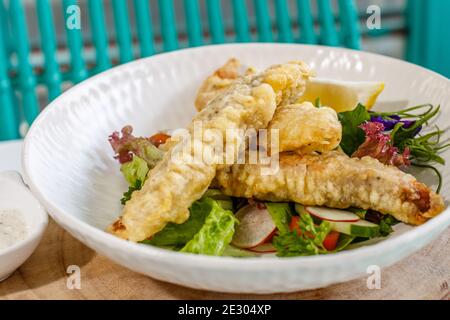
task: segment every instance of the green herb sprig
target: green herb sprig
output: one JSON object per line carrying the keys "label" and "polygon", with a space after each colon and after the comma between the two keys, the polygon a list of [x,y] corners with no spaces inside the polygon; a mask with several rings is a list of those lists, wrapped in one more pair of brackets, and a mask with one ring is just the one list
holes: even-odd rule
{"label": "green herb sprig", "polygon": [[325,238],[331,230],[331,226],[329,222],[323,220],[320,225],[316,226],[312,218],[309,214],[300,214],[299,224],[298,222],[300,232],[294,231],[284,233],[275,237],[273,241],[273,245],[277,250],[277,255],[283,257],[302,256],[322,254],[331,253],[322,245]]}
{"label": "green herb sprig", "polygon": [[130,200],[133,192],[141,189],[143,184],[141,180],[139,179],[137,179],[134,185],[130,185],[128,191],[126,191],[121,199],[121,204],[123,205],[127,204],[125,203]]}
{"label": "green herb sprig", "polygon": [[369,121],[369,117],[381,117],[386,120],[390,120],[397,116],[404,120],[414,121],[414,123],[406,128],[404,122],[398,122],[390,132],[391,139],[391,143],[402,152],[407,148],[410,150],[410,158],[414,166],[432,169],[436,174],[439,180],[438,192],[440,191],[442,183],[442,177],[439,171],[433,164],[438,164],[445,165],[445,160],[439,154],[450,147],[449,141],[443,142],[441,138],[445,131],[436,126],[434,130],[423,133],[420,133],[421,129],[432,121],[438,114],[440,110],[440,105],[436,106],[429,104],[423,104],[397,111],[387,112],[366,111],[360,106],[351,112],[338,114],[343,125],[343,140],[340,145],[349,155],[358,148],[359,144],[363,142],[361,133],[356,126],[365,121]]}
{"label": "green herb sprig", "polygon": [[432,164],[435,163],[445,165],[445,160],[439,154],[450,146],[450,143],[441,143],[441,136],[445,131],[436,126],[433,131],[415,136],[417,132],[422,126],[426,125],[440,112],[440,105],[436,106],[429,104],[424,104],[393,112],[371,112],[372,115],[384,117],[394,116],[395,115],[415,121],[413,125],[406,129],[402,123],[398,123],[391,132],[392,143],[401,150],[409,148],[411,155],[412,165],[417,167],[428,168],[434,171],[438,178],[437,194],[440,192],[442,185],[442,176],[439,170]]}
{"label": "green herb sprig", "polygon": [[402,122],[397,123],[389,135],[391,135],[392,143],[402,151],[407,147],[409,148],[413,159],[421,163],[434,162],[444,165],[445,163],[444,159],[439,156],[439,152],[450,146],[450,144],[441,145],[440,141],[441,135],[445,132],[436,126],[436,130],[423,135],[416,136],[418,132],[424,125],[428,125],[430,121],[440,112],[440,105],[436,106],[436,107],[431,104],[424,104],[393,112],[371,112],[371,116],[380,116],[384,118],[388,118],[394,116],[398,116],[405,120],[405,119],[414,121],[413,125],[406,128]]}
{"label": "green herb sprig", "polygon": [[[433,111],[434,107],[432,104],[422,104],[397,111],[387,112],[382,112],[370,111],[371,115],[378,116],[380,116],[384,118],[394,116],[399,116],[403,118],[421,118]],[[423,109],[427,109],[421,113],[412,113],[412,111],[420,110]]]}

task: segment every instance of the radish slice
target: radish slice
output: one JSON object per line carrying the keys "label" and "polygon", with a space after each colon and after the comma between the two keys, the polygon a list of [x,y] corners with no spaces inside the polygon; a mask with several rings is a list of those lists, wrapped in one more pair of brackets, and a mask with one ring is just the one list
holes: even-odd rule
{"label": "radish slice", "polygon": [[271,244],[273,243],[264,243],[255,247],[247,249],[253,252],[260,253],[272,253],[276,252],[276,248]]}
{"label": "radish slice", "polygon": [[361,219],[355,214],[349,211],[329,208],[325,207],[305,206],[305,210],[312,215],[322,220],[332,221],[337,222],[355,222]]}
{"label": "radish slice", "polygon": [[260,208],[255,204],[251,204],[240,209],[235,216],[240,222],[237,226],[233,239],[231,243],[237,247],[242,248],[252,248],[262,244],[272,237],[276,227],[269,212],[268,212],[266,208]]}

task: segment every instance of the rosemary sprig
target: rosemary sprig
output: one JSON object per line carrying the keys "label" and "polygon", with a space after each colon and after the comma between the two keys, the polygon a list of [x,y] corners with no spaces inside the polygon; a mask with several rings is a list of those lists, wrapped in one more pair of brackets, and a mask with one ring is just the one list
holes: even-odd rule
{"label": "rosemary sprig", "polygon": [[[411,159],[419,163],[423,164],[431,162],[435,162],[444,165],[446,161],[438,154],[450,146],[450,144],[440,144],[441,135],[445,132],[436,126],[436,130],[422,135],[419,134],[423,126],[428,124],[440,111],[440,105],[435,107],[431,104],[423,104],[398,111],[390,112],[370,112],[371,116],[380,116],[384,119],[388,120],[394,117],[398,117],[402,120],[396,124],[390,133],[391,139],[391,143],[402,151],[409,147],[411,154]],[[409,126],[405,126],[404,120],[413,121]]]}
{"label": "rosemary sprig", "polygon": [[396,124],[400,126],[398,127],[395,133],[395,138],[400,142],[404,140],[409,138],[413,138],[421,129],[423,125],[428,124],[429,120],[436,116],[440,110],[440,106],[435,107],[437,108],[432,107],[422,114],[408,117],[408,121],[410,119],[414,121],[412,125],[407,128],[405,127],[403,121]]}
{"label": "rosemary sprig", "polygon": [[440,144],[440,140],[441,136],[444,132],[438,128],[436,130],[426,134],[413,138],[407,138],[400,143],[399,146],[402,150],[406,147],[410,148],[411,155],[413,159],[421,163],[436,162],[442,165],[445,165],[445,160],[438,154],[447,148],[450,147],[450,143],[444,144],[445,145]]}
{"label": "rosemary sprig", "polygon": [[[440,111],[440,105],[435,107],[431,104],[424,104],[422,105],[414,106],[403,110],[391,112],[370,112],[371,116],[381,117],[386,120],[401,119],[394,127],[390,133],[391,139],[391,143],[402,151],[409,147],[410,153],[410,158],[413,162],[412,165],[418,167],[431,169],[435,172],[438,178],[437,194],[440,192],[442,185],[442,176],[440,172],[432,163],[445,165],[445,159],[438,154],[450,147],[450,143],[441,143],[441,137],[445,131],[436,126],[434,131],[422,134],[420,132],[423,126],[428,124]],[[415,121],[406,128],[404,120]]]}
{"label": "rosemary sprig", "polygon": [[[392,116],[398,116],[406,118],[420,118],[426,115],[431,112],[434,108],[435,107],[431,104],[421,104],[423,105],[419,105],[407,108],[402,110],[391,112],[382,112],[370,111],[371,115],[378,116],[380,116],[384,118]],[[426,108],[427,110],[421,113],[409,113],[412,111],[421,110],[419,109],[423,109]]]}

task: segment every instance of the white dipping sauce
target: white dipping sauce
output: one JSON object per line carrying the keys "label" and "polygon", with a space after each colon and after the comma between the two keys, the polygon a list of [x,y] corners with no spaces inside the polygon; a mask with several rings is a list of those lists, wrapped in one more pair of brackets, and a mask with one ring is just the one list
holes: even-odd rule
{"label": "white dipping sauce", "polygon": [[22,215],[19,211],[15,210],[0,210],[0,250],[9,247],[22,240],[25,239],[28,232],[28,227],[24,220]]}

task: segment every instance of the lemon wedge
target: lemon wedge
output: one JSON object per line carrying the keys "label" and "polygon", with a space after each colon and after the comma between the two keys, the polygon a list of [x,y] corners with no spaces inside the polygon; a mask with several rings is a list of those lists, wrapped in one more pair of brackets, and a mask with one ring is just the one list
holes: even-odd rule
{"label": "lemon wedge", "polygon": [[307,101],[313,103],[319,98],[321,105],[328,106],[339,112],[351,111],[361,102],[369,111],[375,103],[378,96],[383,90],[385,86],[383,82],[366,82],[346,81],[326,79],[316,78],[311,78],[307,83],[305,92],[298,102],[303,102]]}

